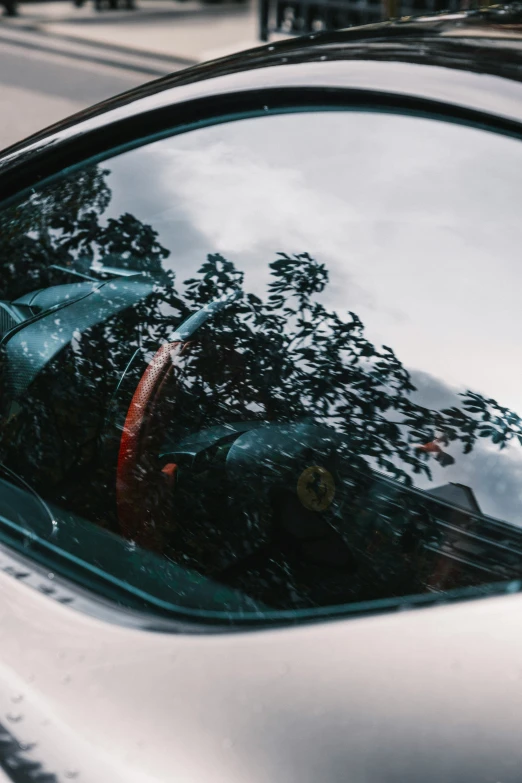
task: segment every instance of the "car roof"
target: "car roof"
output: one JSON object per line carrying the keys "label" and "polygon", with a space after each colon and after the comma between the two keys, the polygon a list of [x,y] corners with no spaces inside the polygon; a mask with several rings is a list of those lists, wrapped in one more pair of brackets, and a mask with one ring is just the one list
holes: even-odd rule
{"label": "car roof", "polygon": [[293,66],[322,61],[334,62],[360,61],[380,63],[405,63],[454,69],[500,77],[518,82],[522,81],[522,2],[503,6],[493,6],[486,9],[418,16],[336,31],[316,33],[260,46],[182,70],[147,83],[95,105],[61,121],[4,150],[0,155],[0,172],[31,152],[72,136],[77,126],[97,125],[113,122],[113,117],[129,116],[140,111],[141,105],[154,98],[164,106],[168,103],[170,93],[179,88],[229,76],[247,74],[276,66]]}

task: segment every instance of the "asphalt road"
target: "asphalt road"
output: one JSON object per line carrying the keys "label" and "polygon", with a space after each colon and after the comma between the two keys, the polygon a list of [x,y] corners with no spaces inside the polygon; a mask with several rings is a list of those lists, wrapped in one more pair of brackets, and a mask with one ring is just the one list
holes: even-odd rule
{"label": "asphalt road", "polygon": [[79,61],[60,55],[36,51],[2,42],[0,48],[0,149],[5,147],[81,109],[145,82],[151,78],[145,74],[111,67],[85,61]]}

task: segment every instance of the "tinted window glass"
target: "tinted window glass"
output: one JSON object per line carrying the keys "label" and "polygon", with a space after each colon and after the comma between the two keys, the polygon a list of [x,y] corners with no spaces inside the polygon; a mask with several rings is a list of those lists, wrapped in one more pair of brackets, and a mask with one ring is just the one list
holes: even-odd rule
{"label": "tinted window glass", "polygon": [[478,587],[519,578],[522,549],[521,506],[520,334],[518,210],[522,195],[520,142],[485,131],[413,116],[322,112],[245,119],[158,140],[55,179],[0,211],[2,373],[1,494],[2,535],[12,544],[29,544],[34,554],[128,603],[226,616],[324,611]]}

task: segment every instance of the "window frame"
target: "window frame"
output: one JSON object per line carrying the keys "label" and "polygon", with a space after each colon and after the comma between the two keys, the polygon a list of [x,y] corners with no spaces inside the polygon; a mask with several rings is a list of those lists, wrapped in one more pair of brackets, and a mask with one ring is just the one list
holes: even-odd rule
{"label": "window frame", "polygon": [[[131,115],[103,127],[88,130],[78,138],[63,139],[56,145],[42,146],[23,155],[4,171],[0,170],[0,191],[4,194],[0,209],[55,180],[72,174],[79,169],[164,138],[184,134],[194,130],[244,119],[291,113],[308,113],[318,111],[360,111],[368,113],[408,115],[458,124],[522,140],[522,123],[476,110],[416,96],[347,88],[285,87],[224,94],[187,101],[181,104],[152,109],[143,114]],[[31,557],[13,538],[10,544],[3,534],[0,538],[0,569],[11,572],[1,564],[5,558],[19,559],[21,565],[31,563],[42,591],[51,597],[58,583],[67,591],[82,598],[68,603],[98,616],[110,615],[111,622],[151,629],[190,632],[236,630],[281,626],[377,614],[434,604],[473,599],[522,590],[522,583],[510,581],[450,591],[443,596],[432,594],[377,600],[303,611],[282,610],[256,615],[228,617],[223,613],[204,612],[204,619],[195,611],[177,607],[174,611],[150,602],[151,612],[120,605],[117,590],[103,597],[90,585],[83,585],[63,572],[55,577],[53,559],[44,551]]]}

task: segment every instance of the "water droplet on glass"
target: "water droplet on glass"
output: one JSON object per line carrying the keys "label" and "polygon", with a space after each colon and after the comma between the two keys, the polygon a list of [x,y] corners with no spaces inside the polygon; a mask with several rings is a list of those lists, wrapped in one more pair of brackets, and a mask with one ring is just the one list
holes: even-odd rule
{"label": "water droplet on glass", "polygon": [[23,715],[19,713],[16,714],[12,713],[8,713],[6,717],[7,717],[7,720],[13,723],[17,723],[21,721],[23,719]]}

